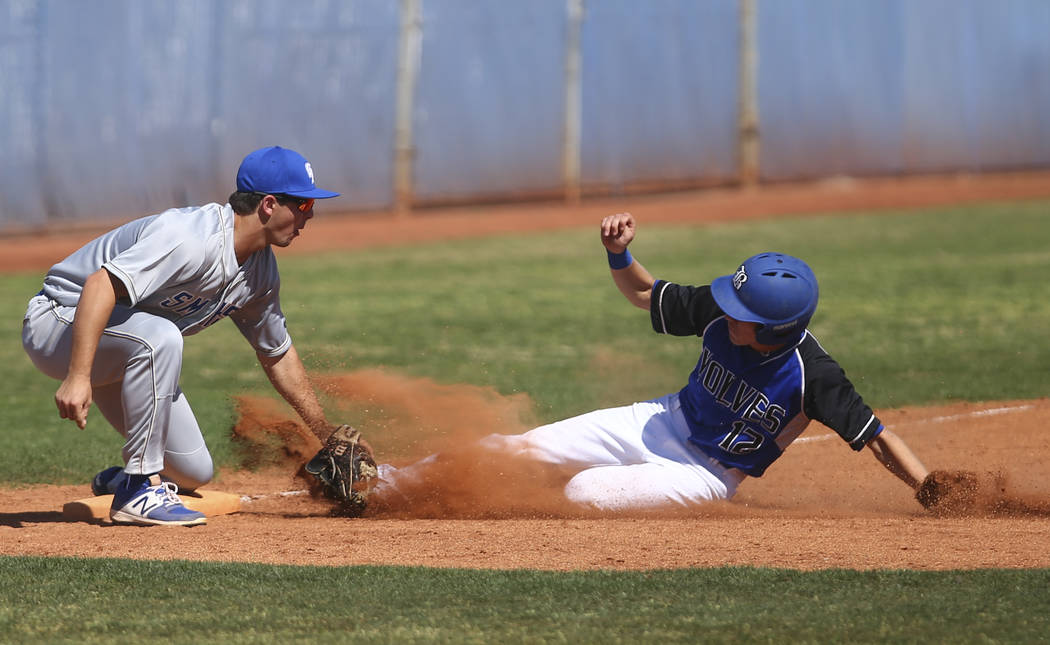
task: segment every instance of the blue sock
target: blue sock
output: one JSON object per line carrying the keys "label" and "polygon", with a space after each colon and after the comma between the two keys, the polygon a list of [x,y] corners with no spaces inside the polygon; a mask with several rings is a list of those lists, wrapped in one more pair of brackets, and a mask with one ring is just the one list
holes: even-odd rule
{"label": "blue sock", "polygon": [[122,484],[122,487],[129,489],[136,490],[143,486],[143,484],[148,483],[151,475],[146,475],[138,474],[136,475],[128,474],[125,480]]}

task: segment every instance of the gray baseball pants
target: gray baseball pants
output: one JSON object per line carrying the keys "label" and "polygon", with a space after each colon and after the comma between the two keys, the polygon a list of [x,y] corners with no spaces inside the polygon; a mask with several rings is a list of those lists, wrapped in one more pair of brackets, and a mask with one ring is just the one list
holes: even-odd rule
{"label": "gray baseball pants", "polygon": [[[193,412],[179,385],[182,363],[183,337],[177,326],[167,319],[117,304],[99,342],[91,374],[94,402],[107,420],[126,440],[122,451],[127,474],[160,474],[185,490],[192,490],[210,481],[213,475],[212,460]],[[23,323],[23,347],[36,367],[47,376],[61,380],[66,377],[72,349],[72,326],[76,307],[59,305],[39,294],[30,300]]]}

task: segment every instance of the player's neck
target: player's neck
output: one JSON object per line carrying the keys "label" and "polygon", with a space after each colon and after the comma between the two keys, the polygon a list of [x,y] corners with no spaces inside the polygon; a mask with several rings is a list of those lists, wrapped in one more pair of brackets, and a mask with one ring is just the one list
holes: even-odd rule
{"label": "player's neck", "polygon": [[264,230],[258,217],[253,214],[244,215],[234,214],[234,248],[237,261],[240,266],[254,253],[264,248],[267,244]]}

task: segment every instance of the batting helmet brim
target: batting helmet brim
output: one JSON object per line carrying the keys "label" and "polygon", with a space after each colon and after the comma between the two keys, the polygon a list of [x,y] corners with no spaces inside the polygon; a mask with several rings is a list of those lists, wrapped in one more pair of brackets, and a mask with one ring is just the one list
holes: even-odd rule
{"label": "batting helmet brim", "polygon": [[765,324],[770,321],[752,311],[741,301],[737,292],[732,283],[732,276],[721,276],[712,281],[711,288],[712,296],[724,313],[735,320]]}

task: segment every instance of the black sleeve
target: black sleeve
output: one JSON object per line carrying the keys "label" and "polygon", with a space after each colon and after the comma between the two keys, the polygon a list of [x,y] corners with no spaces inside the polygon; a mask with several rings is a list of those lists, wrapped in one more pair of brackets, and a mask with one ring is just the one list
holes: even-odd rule
{"label": "black sleeve", "polygon": [[820,345],[812,335],[807,333],[799,348],[805,370],[805,392],[803,405],[806,416],[822,423],[836,432],[855,450],[860,450],[882,430],[882,423],[857,392],[841,367]]}
{"label": "black sleeve", "polygon": [[651,295],[650,306],[651,322],[654,330],[659,333],[681,336],[695,335],[700,336],[710,322],[723,315],[711,294],[709,286],[694,287],[656,280]]}

